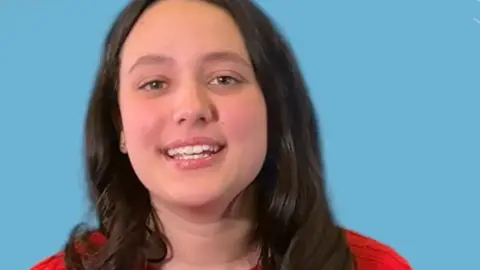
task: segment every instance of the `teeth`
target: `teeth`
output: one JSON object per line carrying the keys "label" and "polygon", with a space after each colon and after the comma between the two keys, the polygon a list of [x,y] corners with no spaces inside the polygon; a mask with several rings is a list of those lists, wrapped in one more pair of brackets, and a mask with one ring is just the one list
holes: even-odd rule
{"label": "teeth", "polygon": [[177,156],[192,156],[187,158],[190,158],[199,155],[207,155],[207,156],[213,153],[215,153],[219,150],[219,146],[217,145],[192,145],[190,146],[180,147],[176,148],[168,149],[167,154],[172,157]]}
{"label": "teeth", "polygon": [[192,155],[176,155],[175,154],[174,159],[183,160],[188,160],[199,159],[206,158],[212,155],[210,154],[194,154]]}

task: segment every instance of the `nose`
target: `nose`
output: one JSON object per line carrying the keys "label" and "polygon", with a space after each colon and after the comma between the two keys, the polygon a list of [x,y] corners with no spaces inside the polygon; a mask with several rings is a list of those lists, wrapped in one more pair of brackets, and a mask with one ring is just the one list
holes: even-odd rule
{"label": "nose", "polygon": [[173,115],[174,120],[177,124],[182,125],[192,125],[205,124],[211,122],[214,118],[214,108],[213,104],[205,91],[201,89],[188,89],[190,90],[179,91],[178,96],[178,102]]}

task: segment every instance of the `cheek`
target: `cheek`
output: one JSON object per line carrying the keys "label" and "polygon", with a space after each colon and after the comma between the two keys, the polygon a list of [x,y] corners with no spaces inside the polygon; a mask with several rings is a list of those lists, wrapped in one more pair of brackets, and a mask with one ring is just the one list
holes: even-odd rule
{"label": "cheek", "polygon": [[128,148],[135,151],[146,148],[148,148],[158,142],[158,134],[163,130],[164,122],[155,112],[155,108],[152,108],[143,102],[141,103],[129,102],[124,102],[120,107],[123,129]]}
{"label": "cheek", "polygon": [[245,99],[243,102],[238,100],[234,103],[224,107],[222,121],[223,129],[230,141],[238,145],[246,150],[262,152],[262,151],[266,151],[267,125],[266,106],[262,96],[258,97]]}

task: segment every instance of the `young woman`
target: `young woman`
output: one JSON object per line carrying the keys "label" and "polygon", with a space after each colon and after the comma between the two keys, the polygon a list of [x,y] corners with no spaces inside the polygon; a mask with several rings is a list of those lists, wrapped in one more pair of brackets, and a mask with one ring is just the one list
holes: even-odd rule
{"label": "young woman", "polygon": [[388,247],[371,239],[340,227],[335,220],[327,199],[317,123],[307,89],[294,57],[286,42],[269,20],[254,4],[246,0],[141,0],[130,2],[115,22],[105,42],[104,53],[88,109],[85,130],[86,177],[99,223],[98,228],[76,227],[62,252],[43,260],[30,269],[37,270],[141,270],[145,269],[178,270],[406,270],[411,269],[405,260]]}

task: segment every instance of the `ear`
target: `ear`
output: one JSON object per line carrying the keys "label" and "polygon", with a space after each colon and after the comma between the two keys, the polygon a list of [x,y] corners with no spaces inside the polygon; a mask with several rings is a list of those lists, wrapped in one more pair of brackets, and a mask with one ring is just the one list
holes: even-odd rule
{"label": "ear", "polygon": [[121,152],[125,154],[127,153],[127,149],[126,145],[125,136],[123,130],[120,133],[120,143],[119,147]]}

